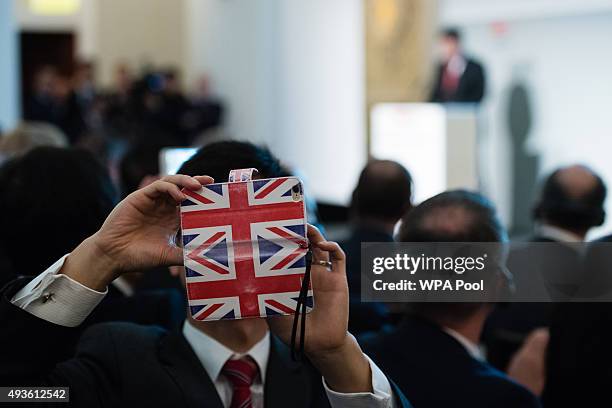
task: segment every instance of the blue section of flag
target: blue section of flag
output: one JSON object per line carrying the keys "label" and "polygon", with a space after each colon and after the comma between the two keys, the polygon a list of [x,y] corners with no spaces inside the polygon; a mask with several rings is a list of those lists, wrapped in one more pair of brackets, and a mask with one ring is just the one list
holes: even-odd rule
{"label": "blue section of flag", "polygon": [[231,310],[231,311],[222,317],[220,318],[223,319],[231,319],[229,320],[235,319],[235,315],[234,310]]}
{"label": "blue section of flag", "polygon": [[183,241],[183,246],[185,247],[190,242],[198,236],[197,234],[193,234],[191,235],[183,235],[182,239]]}
{"label": "blue section of flag", "polygon": [[222,195],[222,185],[220,184],[210,184],[212,185],[203,186],[206,188],[220,195]]}
{"label": "blue section of flag", "polygon": [[283,227],[293,232],[298,235],[305,237],[305,226],[303,225],[295,225],[291,226],[285,226]]}
{"label": "blue section of flag", "polygon": [[189,199],[184,199],[186,200],[182,201],[181,206],[188,206],[197,205],[197,203]]}
{"label": "blue section of flag", "polygon": [[283,247],[271,241],[258,236],[258,244],[260,259],[260,264],[262,264],[275,254],[284,248]]}
{"label": "blue section of flag", "polygon": [[229,268],[228,256],[228,252],[226,239],[223,240],[211,247],[206,251],[206,257],[210,258],[223,265]]}
{"label": "blue section of flag", "polygon": [[282,314],[268,307],[265,307],[266,315],[267,316],[280,315]]}
{"label": "blue section of flag", "polygon": [[202,310],[205,306],[206,305],[199,305],[195,306],[190,306],[190,311],[192,316],[196,314]]}
{"label": "blue section of flag", "polygon": [[265,185],[270,181],[268,180],[254,180],[253,183],[253,188],[255,192],[262,188]]}
{"label": "blue section of flag", "polygon": [[197,272],[192,270],[192,269],[186,267],[186,276],[189,277],[194,277],[201,276],[201,274]]}

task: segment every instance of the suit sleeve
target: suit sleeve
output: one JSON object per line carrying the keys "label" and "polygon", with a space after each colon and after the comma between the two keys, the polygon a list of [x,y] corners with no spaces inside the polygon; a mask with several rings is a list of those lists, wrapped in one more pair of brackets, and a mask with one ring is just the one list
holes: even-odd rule
{"label": "suit sleeve", "polygon": [[483,67],[479,64],[474,63],[473,67],[473,71],[472,78],[469,78],[472,82],[469,87],[470,90],[468,95],[466,95],[466,100],[470,102],[479,102],[483,99],[485,91],[486,85],[486,80]]}
{"label": "suit sleeve", "polygon": [[3,345],[0,349],[0,385],[5,386],[70,386],[70,401],[77,406],[99,407],[116,405],[112,399],[118,395],[117,388],[118,383],[113,377],[112,366],[116,365],[116,357],[113,352],[114,346],[109,331],[105,329],[105,325],[94,326],[84,332],[80,341],[81,331],[78,327],[66,327],[45,320],[29,313],[11,302],[14,295],[28,283],[29,279],[19,279],[8,284],[0,293],[0,333],[2,333]]}

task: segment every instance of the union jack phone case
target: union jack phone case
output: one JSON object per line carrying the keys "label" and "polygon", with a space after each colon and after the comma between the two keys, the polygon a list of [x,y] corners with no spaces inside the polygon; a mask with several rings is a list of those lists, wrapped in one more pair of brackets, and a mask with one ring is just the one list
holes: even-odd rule
{"label": "union jack phone case", "polygon": [[[306,268],[306,254],[308,250],[306,231],[306,216],[302,184],[299,179],[294,177],[254,180],[238,172],[238,177],[230,176],[230,182],[207,185],[198,191],[184,191],[188,198],[181,204],[181,225],[188,305],[193,318],[197,320],[219,320],[294,314]],[[309,285],[305,303],[308,311],[313,305],[312,290]]]}

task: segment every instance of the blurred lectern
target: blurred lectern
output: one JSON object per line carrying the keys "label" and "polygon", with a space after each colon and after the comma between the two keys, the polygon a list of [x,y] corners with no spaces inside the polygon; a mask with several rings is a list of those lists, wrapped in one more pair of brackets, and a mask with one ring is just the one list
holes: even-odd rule
{"label": "blurred lectern", "polygon": [[471,105],[445,105],[425,103],[381,103],[373,106],[370,115],[370,151],[373,158],[394,160],[405,166],[410,172],[414,181],[414,201],[418,203],[436,194],[448,189],[463,188],[474,190],[478,188],[478,161],[476,108]]}

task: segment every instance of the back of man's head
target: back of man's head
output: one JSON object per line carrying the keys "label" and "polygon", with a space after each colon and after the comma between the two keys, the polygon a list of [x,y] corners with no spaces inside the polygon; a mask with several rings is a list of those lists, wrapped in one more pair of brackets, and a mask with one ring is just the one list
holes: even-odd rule
{"label": "back of man's head", "polygon": [[398,235],[398,241],[403,242],[504,242],[508,239],[505,230],[498,218],[494,205],[490,201],[480,194],[463,190],[454,190],[441,193],[425,201],[414,208],[404,216]]}
{"label": "back of man's head", "polygon": [[216,183],[227,182],[229,173],[232,169],[255,168],[258,170],[258,176],[262,178],[273,178],[287,175],[277,158],[267,149],[247,142],[233,141],[224,141],[210,144],[203,147],[191,158],[181,166],[178,173],[189,175],[207,175],[213,177]]}
{"label": "back of man's head", "polygon": [[584,235],[590,228],[603,224],[605,217],[604,203],[607,192],[605,184],[599,176],[586,166],[580,165],[575,165],[558,169],[551,174],[544,182],[539,200],[534,209],[534,218],[538,221]]}
{"label": "back of man's head", "polygon": [[373,160],[367,164],[361,172],[357,186],[353,192],[351,206],[354,216],[360,219],[380,220],[395,223],[411,208],[412,188],[412,179],[410,174],[403,166],[396,162],[387,160]]}
{"label": "back of man's head", "polygon": [[0,242],[15,268],[21,274],[38,274],[62,256],[71,251],[83,240],[97,231],[114,206],[116,199],[114,188],[106,170],[91,153],[82,150],[51,147],[39,147],[20,157],[6,162],[0,170],[0,227],[3,232]]}
{"label": "back of man's head", "polygon": [[[507,234],[498,217],[494,205],[482,195],[462,190],[454,190],[439,194],[425,201],[407,213],[403,219],[397,237],[398,242],[483,242],[502,243],[507,241]],[[446,326],[457,326],[485,308],[485,303],[412,303],[410,312]]]}

